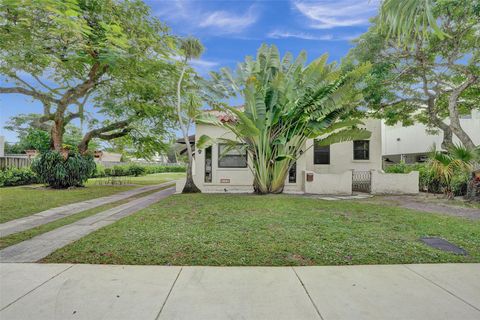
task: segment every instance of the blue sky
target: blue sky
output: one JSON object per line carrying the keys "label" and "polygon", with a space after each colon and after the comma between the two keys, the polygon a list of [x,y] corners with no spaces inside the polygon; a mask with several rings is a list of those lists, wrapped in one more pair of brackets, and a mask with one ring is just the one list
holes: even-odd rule
{"label": "blue sky", "polygon": [[[351,45],[350,41],[366,31],[369,24],[368,19],[376,14],[378,0],[333,0],[305,1],[301,0],[241,1],[199,0],[195,1],[177,0],[144,0],[152,8],[152,12],[170,27],[172,33],[182,36],[193,36],[199,38],[206,47],[205,55],[191,63],[201,75],[207,75],[209,70],[214,70],[226,66],[233,67],[247,55],[254,55],[261,43],[274,44],[280,49],[282,56],[287,50],[296,55],[303,49],[307,51],[310,60],[328,52],[330,61],[338,60],[347,53]],[[0,95],[0,135],[5,135],[7,141],[16,141],[15,134],[3,129],[5,122],[13,115],[21,113],[41,112],[41,106],[27,98],[17,95]]]}

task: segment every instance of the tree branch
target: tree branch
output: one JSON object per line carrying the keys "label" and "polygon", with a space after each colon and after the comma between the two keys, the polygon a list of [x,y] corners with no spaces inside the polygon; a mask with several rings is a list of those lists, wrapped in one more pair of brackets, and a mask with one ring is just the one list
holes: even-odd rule
{"label": "tree branch", "polygon": [[0,87],[0,93],[2,93],[9,94],[7,93],[20,94],[27,95],[35,98],[41,101],[45,104],[46,103],[56,103],[59,101],[45,94],[41,93],[37,91],[31,90],[21,87]]}
{"label": "tree branch", "polygon": [[[128,134],[132,129],[128,127],[131,122],[130,118],[129,120],[124,120],[113,123],[101,128],[94,129],[86,133],[83,138],[78,147],[79,152],[83,154],[87,151],[89,142],[94,138],[99,138],[105,140],[110,140],[124,136]],[[111,131],[117,130],[122,129],[121,131],[108,134],[107,133]]]}

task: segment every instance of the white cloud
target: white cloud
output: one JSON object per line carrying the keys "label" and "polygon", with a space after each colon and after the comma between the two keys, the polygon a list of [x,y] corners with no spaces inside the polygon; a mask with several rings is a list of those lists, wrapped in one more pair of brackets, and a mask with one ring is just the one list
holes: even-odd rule
{"label": "white cloud", "polygon": [[276,39],[289,38],[296,38],[306,40],[332,40],[333,36],[330,34],[322,35],[318,36],[306,33],[300,32],[292,32],[275,30],[267,34],[267,37]]}
{"label": "white cloud", "polygon": [[318,1],[305,1],[293,0],[292,2],[295,9],[299,11],[303,15],[308,18],[310,27],[320,29],[328,29],[338,27],[347,27],[352,26],[365,25],[369,23],[368,19],[376,14],[378,1],[360,0],[339,0],[334,2]]}
{"label": "white cloud", "polygon": [[189,61],[189,63],[196,71],[199,75],[204,76],[209,74],[209,72],[217,68],[220,64],[219,62],[215,61],[208,60],[202,59],[193,59]]}
{"label": "white cloud", "polygon": [[242,31],[256,22],[258,18],[258,15],[254,6],[251,6],[246,13],[240,15],[232,13],[225,11],[216,11],[205,15],[199,25],[201,27],[216,28],[220,28],[222,33],[238,33]]}
{"label": "white cloud", "polygon": [[186,1],[180,0],[174,0],[170,1],[162,1],[163,7],[155,12],[156,16],[167,18],[174,21],[179,22],[187,29],[203,29],[214,34],[235,34],[240,33],[250,26],[256,23],[259,17],[259,8],[255,5],[251,5],[245,12],[236,12],[221,10],[212,11],[206,10],[201,6],[201,2]]}

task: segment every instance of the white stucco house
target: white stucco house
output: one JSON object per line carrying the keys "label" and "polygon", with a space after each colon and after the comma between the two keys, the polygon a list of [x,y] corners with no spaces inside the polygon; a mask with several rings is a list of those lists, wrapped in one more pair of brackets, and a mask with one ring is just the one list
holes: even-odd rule
{"label": "white stucco house", "polygon": [[[363,127],[372,133],[368,140],[353,141],[335,144],[325,147],[319,147],[314,144],[314,139],[307,140],[303,149],[303,153],[290,171],[285,183],[284,192],[291,193],[338,194],[352,194],[352,192],[372,192],[376,189],[380,193],[418,193],[418,176],[411,178],[408,182],[411,186],[405,189],[400,181],[392,184],[399,184],[400,192],[394,188],[390,190],[376,186],[372,178],[379,177],[376,173],[382,174],[382,124],[380,120],[372,119],[365,119]],[[207,193],[230,192],[234,193],[243,192],[253,192],[253,175],[249,167],[251,161],[247,152],[240,149],[235,149],[225,152],[226,146],[220,143],[216,143],[206,148],[196,150],[193,174],[195,183],[202,191]],[[204,124],[196,124],[195,143],[204,134],[214,139],[219,138],[235,139],[234,134],[222,128]],[[178,182],[176,191],[181,191],[184,182]],[[402,175],[397,175],[395,179],[400,179]]]}
{"label": "white stucco house", "polygon": [[[441,132],[437,134],[428,134],[426,126],[417,123],[411,126],[405,127],[400,124],[392,126],[388,126],[382,123],[382,154],[386,164],[391,163],[398,163],[401,161],[408,163],[422,162],[426,160],[428,152],[435,143],[436,149],[440,151],[443,135]],[[472,139],[476,145],[480,145],[480,110],[474,110],[471,114],[463,117],[460,120],[462,127]],[[459,139],[454,136],[454,143],[459,143]]]}

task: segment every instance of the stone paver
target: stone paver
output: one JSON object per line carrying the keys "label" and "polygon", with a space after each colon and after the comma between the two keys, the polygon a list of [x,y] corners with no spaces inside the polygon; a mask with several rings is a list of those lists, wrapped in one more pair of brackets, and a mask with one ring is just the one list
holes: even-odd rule
{"label": "stone paver", "polygon": [[[448,292],[401,265],[380,266],[374,265],[372,266],[315,267],[296,267],[295,269],[324,319],[353,319],[358,320],[369,319],[427,319],[444,320],[458,319],[469,320],[480,319],[480,311]],[[446,277],[455,276],[455,268],[448,270],[448,268],[442,269]],[[479,283],[480,277],[472,273],[470,280]],[[426,267],[427,273],[437,273],[440,271]],[[463,283],[464,286],[472,286],[472,283]],[[480,265],[476,265],[477,269]]]}
{"label": "stone paver", "polygon": [[114,222],[126,216],[134,213],[174,193],[174,188],[169,188],[154,193],[144,197],[136,199],[122,205],[107,210],[86,218],[77,221],[73,223],[53,230],[30,239],[0,250],[0,262],[35,262],[45,257],[54,251],[68,244],[81,238],[90,233]]}
{"label": "stone paver", "polygon": [[87,319],[91,320],[110,319],[196,319],[200,320],[221,319],[303,319],[322,320],[393,319],[426,320],[451,319],[472,320],[480,319],[480,310],[474,306],[479,302],[478,286],[480,282],[480,264],[396,265],[369,266],[271,267],[186,267],[140,266],[15,264],[0,264],[0,306],[0,319]]}
{"label": "stone paver", "polygon": [[301,285],[292,268],[264,267],[232,267],[228,268],[214,267],[184,267],[159,318],[160,319],[208,319],[212,320],[219,319],[294,319],[298,320],[305,319],[320,319],[320,318]]}
{"label": "stone paver", "polygon": [[84,201],[50,209],[25,217],[13,220],[0,224],[0,236],[3,237],[11,234],[20,232],[48,223],[74,214],[100,206],[129,198],[138,194],[154,190],[173,184],[175,182],[168,182],[162,184],[146,186],[118,193],[113,195]]}
{"label": "stone paver", "polygon": [[33,319],[37,320],[66,319],[83,319],[87,320],[100,319],[104,320],[139,319],[155,319],[171,288],[180,270],[180,267],[120,266],[75,265],[24,297],[9,307],[0,312],[0,319]]}

